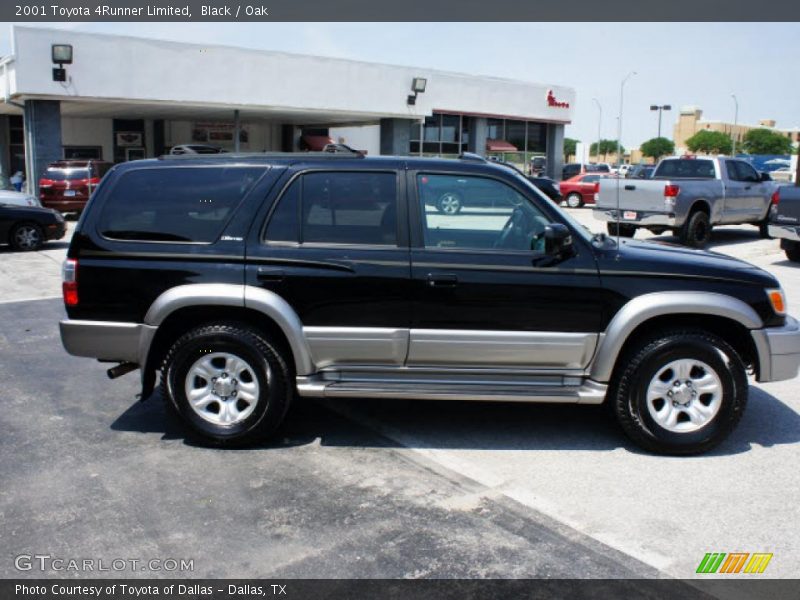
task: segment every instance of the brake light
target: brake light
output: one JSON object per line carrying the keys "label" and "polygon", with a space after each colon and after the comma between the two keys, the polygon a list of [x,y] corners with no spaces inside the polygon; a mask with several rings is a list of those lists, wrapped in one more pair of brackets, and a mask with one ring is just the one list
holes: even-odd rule
{"label": "brake light", "polygon": [[96,185],[100,183],[100,178],[98,177],[93,177],[89,179],[88,180],[88,184],[92,185]]}
{"label": "brake light", "polygon": [[780,196],[779,189],[776,189],[772,195],[771,198],[771,204],[772,206],[776,206],[779,204],[780,200]]}
{"label": "brake light", "polygon": [[41,178],[39,183],[40,187],[49,187],[53,185],[53,180],[45,178]]}
{"label": "brake light", "polygon": [[681,188],[677,185],[669,184],[665,185],[664,192],[664,196],[670,198],[674,198],[678,196]]}
{"label": "brake light", "polygon": [[600,184],[599,182],[595,182],[594,187],[594,191],[596,194],[599,193],[600,189]]}
{"label": "brake light", "polygon": [[78,289],[78,261],[75,259],[66,259],[63,264],[62,269],[62,287],[63,299],[66,306],[75,306],[79,304]]}

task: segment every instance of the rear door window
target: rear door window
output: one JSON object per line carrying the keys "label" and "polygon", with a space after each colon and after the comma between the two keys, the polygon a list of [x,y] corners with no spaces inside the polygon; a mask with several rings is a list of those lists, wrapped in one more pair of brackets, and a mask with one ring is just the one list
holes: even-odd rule
{"label": "rear door window", "polygon": [[678,159],[672,160],[662,161],[654,174],[654,178],[715,178],[715,173],[714,163],[710,160],[696,159]]}
{"label": "rear door window", "polygon": [[175,167],[132,170],[122,175],[115,183],[103,207],[98,223],[98,230],[105,237],[118,240],[210,243],[217,239],[238,205],[265,171],[264,167]]}

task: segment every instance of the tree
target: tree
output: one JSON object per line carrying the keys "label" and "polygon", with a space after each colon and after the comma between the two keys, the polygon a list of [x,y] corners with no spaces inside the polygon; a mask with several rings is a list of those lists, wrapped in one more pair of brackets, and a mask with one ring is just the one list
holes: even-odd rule
{"label": "tree", "polygon": [[675,151],[675,145],[673,141],[663,137],[657,137],[646,141],[640,145],[640,150],[644,156],[651,157],[656,160],[663,156],[673,154]]}
{"label": "tree", "polygon": [[[604,155],[609,154],[616,154],[617,150],[617,141],[615,140],[601,139],[599,143],[599,153]],[[597,142],[590,144],[589,154],[597,156],[598,154],[597,150],[598,144]],[[620,146],[620,151],[623,155],[625,151],[624,146]]]}
{"label": "tree", "polygon": [[564,138],[564,160],[568,161],[570,156],[574,156],[576,153],[576,147],[579,140],[574,139],[570,138]]}
{"label": "tree", "polygon": [[749,130],[743,139],[743,150],[750,154],[782,155],[783,154],[789,154],[793,151],[791,140],[786,136],[774,131],[767,129],[762,128]]}
{"label": "tree", "polygon": [[701,130],[686,140],[686,144],[688,149],[693,152],[701,152],[709,154],[730,154],[732,150],[732,141],[730,137],[722,132],[707,130]]}

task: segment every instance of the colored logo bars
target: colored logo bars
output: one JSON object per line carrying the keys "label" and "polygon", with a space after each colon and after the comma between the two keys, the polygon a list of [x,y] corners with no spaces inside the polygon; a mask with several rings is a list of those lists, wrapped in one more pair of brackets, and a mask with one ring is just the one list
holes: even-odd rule
{"label": "colored logo bars", "polygon": [[735,574],[740,573],[759,574],[764,572],[773,556],[773,553],[706,553],[704,557],[697,568],[696,573],[707,574],[712,574],[716,573],[725,574]]}

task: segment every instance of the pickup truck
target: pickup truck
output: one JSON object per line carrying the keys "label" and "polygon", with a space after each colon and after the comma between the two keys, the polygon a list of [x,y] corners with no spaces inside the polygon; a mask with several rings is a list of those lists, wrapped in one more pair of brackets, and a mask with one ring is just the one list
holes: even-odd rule
{"label": "pickup truck", "polygon": [[769,237],[781,239],[781,247],[785,252],[788,259],[794,262],[800,262],[800,186],[782,186],[776,191],[770,212],[769,221]]}
{"label": "pickup truck", "polygon": [[708,244],[713,225],[750,223],[758,226],[762,237],[768,237],[768,213],[776,185],[767,174],[761,174],[745,161],[727,157],[670,157],[660,161],[651,178],[646,180],[607,179],[600,182],[598,197],[594,211],[595,218],[608,222],[608,234],[633,237],[637,228],[645,228],[657,234],[673,231],[684,245],[700,248]]}

